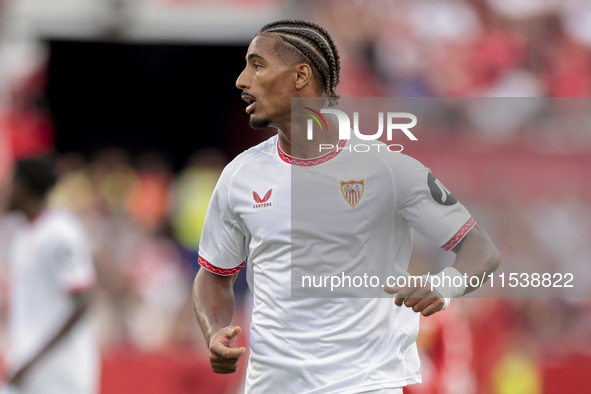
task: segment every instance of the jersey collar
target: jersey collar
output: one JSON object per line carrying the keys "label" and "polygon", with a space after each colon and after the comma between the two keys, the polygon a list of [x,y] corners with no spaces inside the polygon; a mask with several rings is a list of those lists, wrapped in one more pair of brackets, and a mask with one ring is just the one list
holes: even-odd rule
{"label": "jersey collar", "polygon": [[344,139],[339,141],[338,147],[321,156],[314,158],[306,159],[293,157],[285,153],[281,148],[279,144],[279,139],[277,139],[277,149],[279,157],[286,163],[295,165],[300,166],[313,166],[324,163],[337,156],[348,141]]}

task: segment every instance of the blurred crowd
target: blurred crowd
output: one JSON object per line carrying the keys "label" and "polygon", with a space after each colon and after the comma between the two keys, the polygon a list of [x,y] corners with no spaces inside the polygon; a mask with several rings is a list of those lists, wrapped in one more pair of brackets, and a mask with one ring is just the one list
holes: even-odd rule
{"label": "blurred crowd", "polygon": [[202,340],[192,312],[190,290],[197,267],[197,253],[201,229],[210,196],[220,173],[226,163],[226,158],[215,150],[199,152],[190,160],[186,168],[175,176],[164,159],[156,153],[142,155],[133,162],[124,151],[111,149],[97,153],[97,157],[88,163],[75,153],[62,156],[58,163],[61,179],[52,195],[51,203],[53,207],[73,210],[85,224],[93,247],[101,291],[99,311],[100,334],[106,345],[125,344],[147,351],[166,349],[172,344],[201,344]]}
{"label": "blurred crowd", "polygon": [[[178,175],[173,174],[165,159],[156,153],[149,153],[133,159],[124,151],[114,148],[98,152],[89,162],[77,152],[57,156],[56,165],[60,180],[50,196],[50,207],[73,212],[84,223],[91,245],[98,276],[96,313],[101,343],[105,349],[114,346],[128,346],[145,351],[163,350],[173,345],[191,344],[201,347],[203,342],[192,311],[190,290],[197,267],[197,253],[201,229],[211,193],[227,160],[221,152],[212,149],[197,152]],[[7,222],[18,228],[18,217],[9,215]],[[7,236],[10,229],[5,225],[3,236]]]}
{"label": "blurred crowd", "polygon": [[341,52],[343,68],[340,95],[353,97],[408,96],[488,96],[503,97],[544,96],[585,97],[591,94],[591,3],[584,0],[379,0],[311,0],[306,2],[305,15],[321,23],[333,36]]}

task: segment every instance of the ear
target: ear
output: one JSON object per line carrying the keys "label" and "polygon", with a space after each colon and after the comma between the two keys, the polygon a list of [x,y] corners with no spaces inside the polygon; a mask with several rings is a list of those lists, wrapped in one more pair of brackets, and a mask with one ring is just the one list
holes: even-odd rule
{"label": "ear", "polygon": [[305,63],[300,63],[302,64],[297,65],[295,69],[296,73],[294,78],[295,86],[296,90],[300,90],[310,83],[310,81],[313,77],[312,69],[309,65]]}

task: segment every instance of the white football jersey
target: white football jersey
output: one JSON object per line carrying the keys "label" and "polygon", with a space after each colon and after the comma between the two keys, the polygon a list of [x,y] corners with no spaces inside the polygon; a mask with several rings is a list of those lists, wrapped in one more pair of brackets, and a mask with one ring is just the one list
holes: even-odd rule
{"label": "white football jersey", "polygon": [[[412,249],[412,227],[445,250],[452,249],[475,224],[468,212],[432,175],[421,163],[405,155],[384,150],[353,154],[346,149],[358,140],[341,141],[340,148],[315,159],[292,158],[280,150],[275,136],[237,156],[223,171],[210,202],[200,242],[199,261],[203,268],[220,275],[231,275],[246,265],[248,283],[254,297],[250,337],[250,355],[246,381],[246,393],[316,394],[355,393],[398,387],[421,382],[419,361],[415,342],[419,327],[419,315],[408,308],[395,306],[392,298],[305,298],[293,294],[292,263],[307,260],[321,260],[330,255],[345,262],[342,266],[354,269],[368,261],[378,261],[403,271],[407,271]],[[295,200],[305,195],[313,196],[314,208]],[[358,160],[351,160],[351,154],[360,155]]]}
{"label": "white football jersey", "polygon": [[[58,331],[72,312],[73,305],[70,294],[89,289],[95,282],[95,273],[87,240],[81,224],[68,213],[46,210],[42,215],[19,231],[12,242],[9,260],[11,272],[10,314],[9,319],[10,347],[8,360],[10,369],[15,371],[37,354],[40,350]],[[99,354],[87,313],[57,345],[41,358],[26,377],[20,392],[27,393],[97,393],[98,381]]]}

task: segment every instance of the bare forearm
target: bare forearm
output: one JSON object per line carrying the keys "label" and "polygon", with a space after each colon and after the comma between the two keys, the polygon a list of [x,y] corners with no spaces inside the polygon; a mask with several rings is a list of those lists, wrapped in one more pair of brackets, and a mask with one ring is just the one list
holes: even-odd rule
{"label": "bare forearm", "polygon": [[[469,278],[473,276],[480,278],[484,277],[488,281],[488,275],[496,270],[500,262],[500,254],[490,238],[483,229],[476,225],[465,237],[457,248],[453,248],[457,255],[453,267],[459,271],[462,275],[466,274]],[[468,280],[468,285],[464,294],[468,294],[478,288],[470,286]]]}
{"label": "bare forearm", "polygon": [[233,290],[233,276],[220,276],[212,273],[204,269],[200,269],[195,279],[193,289],[193,303],[196,316],[208,346],[213,335],[230,324],[233,316],[235,300]]}

